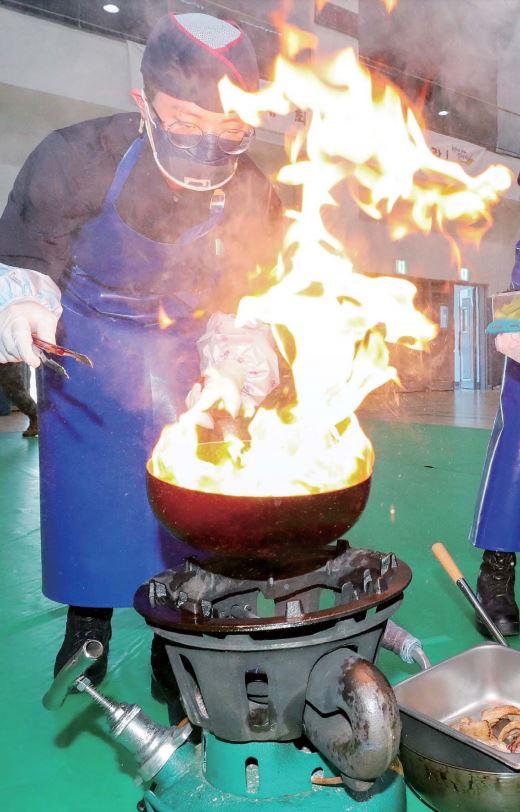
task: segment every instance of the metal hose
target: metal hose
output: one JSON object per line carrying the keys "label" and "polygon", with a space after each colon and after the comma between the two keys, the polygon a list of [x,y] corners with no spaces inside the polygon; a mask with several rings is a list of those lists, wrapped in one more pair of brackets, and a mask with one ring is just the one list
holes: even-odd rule
{"label": "metal hose", "polygon": [[420,645],[413,648],[411,655],[414,661],[419,664],[420,668],[424,671],[430,668],[431,664],[421,645]]}
{"label": "metal hose", "polygon": [[383,648],[391,651],[401,658],[404,662],[409,663],[415,662],[419,664],[422,670],[428,669],[431,664],[422,647],[421,641],[406,630],[391,620],[389,620],[383,637],[382,644]]}

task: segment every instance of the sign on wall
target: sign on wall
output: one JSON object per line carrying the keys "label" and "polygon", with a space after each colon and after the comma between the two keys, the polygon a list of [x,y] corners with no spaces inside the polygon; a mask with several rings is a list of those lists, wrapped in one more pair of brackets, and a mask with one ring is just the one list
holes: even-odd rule
{"label": "sign on wall", "polygon": [[441,158],[455,161],[461,165],[469,175],[477,175],[493,164],[504,164],[511,170],[513,177],[511,186],[505,194],[506,199],[520,201],[520,186],[515,182],[520,169],[520,161],[510,156],[496,154],[483,147],[456,138],[428,130],[424,133],[426,140],[434,154]]}

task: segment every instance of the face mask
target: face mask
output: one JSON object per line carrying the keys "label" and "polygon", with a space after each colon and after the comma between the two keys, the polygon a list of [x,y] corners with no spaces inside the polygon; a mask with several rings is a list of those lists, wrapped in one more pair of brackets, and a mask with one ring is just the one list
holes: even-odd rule
{"label": "face mask", "polygon": [[145,126],[156,164],[164,175],[184,188],[201,191],[216,189],[226,184],[235,174],[237,163],[237,156],[228,154],[220,148],[218,136],[205,133],[193,148],[183,149],[174,145],[156,117],[152,112],[143,92],[146,113],[145,118]]}

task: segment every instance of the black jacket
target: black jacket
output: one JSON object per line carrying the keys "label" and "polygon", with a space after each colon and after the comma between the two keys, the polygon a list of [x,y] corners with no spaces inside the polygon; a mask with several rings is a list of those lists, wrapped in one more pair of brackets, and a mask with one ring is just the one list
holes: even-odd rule
{"label": "black jacket", "polygon": [[[74,236],[86,221],[97,216],[121,158],[138,133],[140,116],[136,114],[120,114],[87,121],[50,133],[28,157],[15,182],[0,222],[0,261],[10,265],[30,268],[48,275],[60,285],[71,265],[71,244]],[[214,293],[213,309],[233,309],[241,295],[250,292],[255,266],[271,267],[275,262],[281,236],[281,205],[269,182],[246,154],[239,158],[236,174],[224,188],[226,195],[226,213],[222,235],[226,250],[226,271],[218,289]],[[118,213],[131,228],[156,241],[174,243],[183,231],[208,216],[211,193],[180,189],[173,191],[156,166],[147,142],[139,159],[122,191],[117,204]]]}

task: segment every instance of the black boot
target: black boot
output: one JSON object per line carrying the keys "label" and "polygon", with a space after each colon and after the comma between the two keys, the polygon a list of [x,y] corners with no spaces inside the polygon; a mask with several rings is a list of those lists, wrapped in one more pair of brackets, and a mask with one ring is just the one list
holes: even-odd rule
{"label": "black boot", "polygon": [[54,677],[66,663],[81,647],[89,639],[97,640],[102,643],[104,650],[103,655],[91,666],[86,670],[85,674],[90,680],[94,686],[98,686],[106,675],[108,663],[109,643],[111,636],[111,618],[113,613],[112,609],[85,608],[70,606],[68,611],[65,635],[63,643],[57,655],[54,668]]}
{"label": "black boot", "polygon": [[[520,631],[519,610],[515,600],[515,576],[516,554],[485,550],[483,556],[483,561],[481,566],[477,584],[477,596],[480,602],[504,636],[518,635]],[[478,615],[476,619],[478,631],[490,638],[490,633]]]}
{"label": "black boot", "polygon": [[23,432],[22,437],[26,438],[38,437],[38,420],[37,416],[31,417],[29,425],[27,429]]}
{"label": "black boot", "polygon": [[154,635],[151,647],[151,688],[152,696],[158,701],[167,704],[171,724],[177,724],[187,716],[180,700],[180,692],[166,650],[166,640],[158,635]]}

